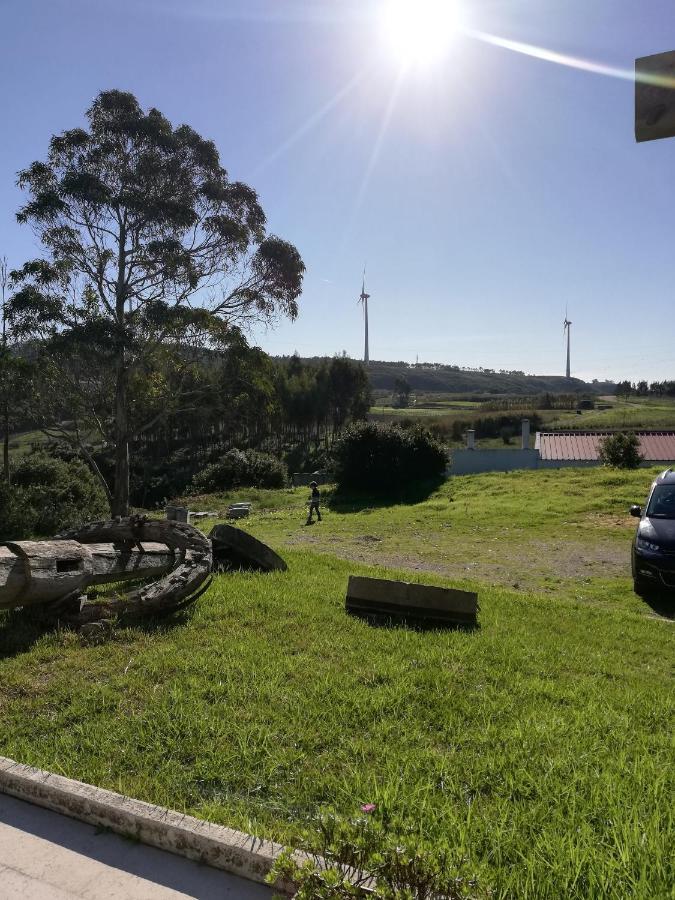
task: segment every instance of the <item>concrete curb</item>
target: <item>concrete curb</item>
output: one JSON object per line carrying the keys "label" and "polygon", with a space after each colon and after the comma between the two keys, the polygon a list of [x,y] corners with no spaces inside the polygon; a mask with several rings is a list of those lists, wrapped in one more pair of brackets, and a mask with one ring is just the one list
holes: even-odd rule
{"label": "concrete curb", "polygon": [[[204,821],[80,782],[21,764],[0,756],[0,792],[96,826],[107,828],[116,833],[255,882],[263,883],[275,860],[282,850],[282,846],[229,828]],[[288,892],[288,886],[277,885],[275,889]]]}

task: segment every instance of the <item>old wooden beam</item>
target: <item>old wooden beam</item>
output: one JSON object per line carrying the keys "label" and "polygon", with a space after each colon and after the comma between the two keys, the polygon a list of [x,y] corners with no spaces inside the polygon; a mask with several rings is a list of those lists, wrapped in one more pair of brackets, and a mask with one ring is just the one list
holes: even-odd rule
{"label": "old wooden beam", "polygon": [[48,603],[77,591],[84,591],[88,586],[160,576],[175,565],[177,555],[165,543],[145,542],[135,544],[103,543],[84,544],[74,540],[8,542],[0,546],[0,609],[4,609]]}

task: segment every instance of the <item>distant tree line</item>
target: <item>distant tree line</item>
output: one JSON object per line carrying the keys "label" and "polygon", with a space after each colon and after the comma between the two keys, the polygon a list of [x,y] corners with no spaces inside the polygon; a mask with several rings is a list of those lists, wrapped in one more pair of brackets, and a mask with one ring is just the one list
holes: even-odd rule
{"label": "distant tree line", "polygon": [[615,390],[616,396],[621,397],[628,398],[632,396],[641,397],[653,396],[660,397],[668,396],[670,397],[675,396],[675,380],[667,380],[648,383],[645,379],[634,383],[627,380],[623,380],[617,384]]}
{"label": "distant tree line", "polygon": [[[189,348],[175,348],[130,382],[130,497],[133,505],[150,507],[189,489],[194,477],[207,467],[218,463],[229,450],[258,450],[273,454],[291,471],[312,470],[324,465],[332,446],[345,427],[366,417],[371,401],[367,374],[362,364],[340,356],[317,365],[303,364],[297,357],[277,362],[258,348],[249,346],[241,333],[236,335],[225,350],[195,353]],[[20,407],[15,410],[23,428],[40,430],[47,438],[47,449],[64,460],[84,458],[103,485],[113,482],[115,469],[114,444],[106,438],[113,408],[113,392],[107,367],[75,355],[59,360],[58,377],[70,372],[73,383],[86,370],[86,393],[59,391],[53,368],[52,345],[45,345],[24,365]]]}

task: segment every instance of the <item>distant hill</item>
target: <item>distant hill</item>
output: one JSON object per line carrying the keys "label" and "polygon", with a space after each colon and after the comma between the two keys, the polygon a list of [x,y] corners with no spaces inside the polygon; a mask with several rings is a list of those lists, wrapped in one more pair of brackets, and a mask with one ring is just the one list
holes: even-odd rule
{"label": "distant hill", "polygon": [[[403,362],[371,361],[368,368],[372,388],[376,391],[392,391],[396,377],[405,376],[413,391],[431,393],[488,395],[537,395],[545,393],[560,394],[588,393],[597,395],[613,393],[616,385],[612,382],[598,382],[588,383],[578,379],[552,375],[527,375],[521,372],[503,372],[486,369],[462,369],[456,366],[421,363],[416,365]],[[302,360],[307,364],[319,364],[321,357]]]}

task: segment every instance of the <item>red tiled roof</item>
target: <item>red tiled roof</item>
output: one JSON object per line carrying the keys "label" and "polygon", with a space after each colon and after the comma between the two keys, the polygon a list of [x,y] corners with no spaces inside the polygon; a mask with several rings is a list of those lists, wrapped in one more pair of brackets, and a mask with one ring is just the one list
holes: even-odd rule
{"label": "red tiled roof", "polygon": [[[599,443],[609,432],[596,431],[592,432],[537,432],[535,449],[539,449],[542,460],[563,460],[596,461],[599,457]],[[640,443],[640,451],[646,461],[661,462],[675,462],[675,431],[635,431]]]}

